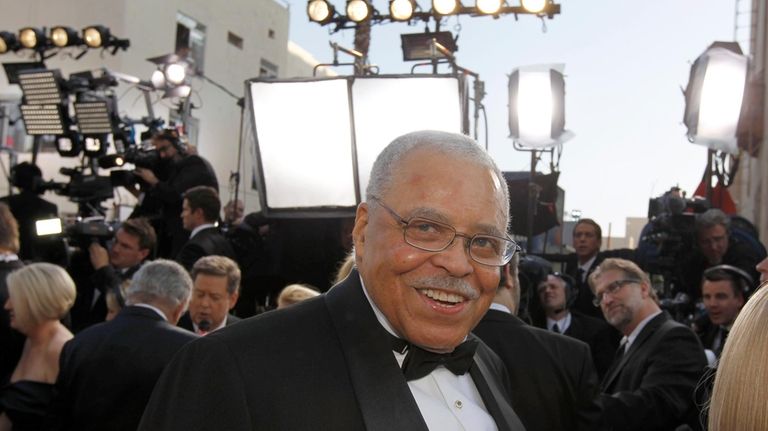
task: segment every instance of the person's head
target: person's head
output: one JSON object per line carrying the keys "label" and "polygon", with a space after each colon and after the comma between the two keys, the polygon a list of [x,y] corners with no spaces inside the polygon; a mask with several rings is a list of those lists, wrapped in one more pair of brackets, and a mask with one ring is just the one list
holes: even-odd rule
{"label": "person's head", "polygon": [[130,268],[139,264],[152,255],[157,240],[155,231],[146,218],[133,218],[125,221],[118,230],[115,235],[114,241],[110,250],[110,262],[115,268],[122,269]]}
{"label": "person's head", "polygon": [[38,186],[42,181],[42,173],[40,169],[37,165],[27,162],[23,162],[16,165],[11,168],[11,181],[14,186],[23,191],[38,193],[42,192]]}
{"label": "person's head", "polygon": [[166,129],[152,137],[152,142],[158,153],[159,157],[164,160],[169,160],[176,161],[182,158],[183,154],[181,148],[180,138],[178,132],[172,129]]}
{"label": "person's head", "polygon": [[67,313],[74,303],[76,292],[75,284],[67,272],[61,267],[47,263],[34,263],[11,272],[7,278],[9,298],[4,307],[10,312],[10,326],[26,334],[36,327],[48,321],[57,321],[62,319]]}
{"label": "person's head", "polygon": [[695,227],[697,244],[699,249],[710,265],[716,265],[720,264],[729,247],[730,220],[724,212],[718,209],[710,209],[696,216]]}
{"label": "person's head", "polygon": [[465,136],[446,132],[420,131],[398,137],[381,152],[373,165],[366,193],[366,201],[358,206],[353,234],[357,266],[369,295],[398,335],[417,345],[436,351],[451,351],[461,343],[487,310],[496,292],[499,280],[499,267],[508,262],[517,247],[506,235],[509,217],[508,190],[504,178],[489,155],[473,140]]}
{"label": "person's head", "polygon": [[745,301],[745,297],[752,285],[751,276],[745,272],[729,265],[719,265],[708,269],[704,272],[702,284],[702,298],[710,320],[713,324],[728,326],[734,322]]}
{"label": "person's head", "polygon": [[538,285],[538,293],[540,302],[545,313],[549,317],[554,316],[566,310],[568,306],[568,297],[566,281],[558,275],[549,274],[546,280],[542,282]]}
{"label": "person's head", "polygon": [[197,326],[206,331],[220,326],[225,323],[228,313],[236,305],[239,295],[241,272],[236,262],[229,258],[222,256],[205,256],[196,261],[192,269],[193,288],[189,306],[190,318]]}
{"label": "person's head", "polygon": [[657,295],[650,282],[648,275],[639,268],[635,263],[624,259],[610,258],[603,261],[589,277],[589,284],[595,296],[595,303],[600,306],[607,321],[625,335],[629,335],[639,323],[651,314],[659,310]]}
{"label": "person's head", "polygon": [[197,186],[187,190],[184,195],[181,217],[184,229],[188,230],[192,230],[201,225],[209,223],[213,223],[217,221],[221,207],[218,193],[213,187],[207,186]]}
{"label": "person's head", "polygon": [[333,282],[334,285],[339,283],[345,279],[352,271],[354,267],[355,263],[355,253],[353,248],[346,256],[339,266],[335,275]]}
{"label": "person's head", "polygon": [[768,280],[768,257],[767,257],[761,261],[756,265],[756,269],[760,274],[760,283],[762,283]]}
{"label": "person's head", "polygon": [[768,429],[768,414],[764,406],[768,403],[768,367],[765,362],[768,352],[768,339],[765,335],[765,329],[768,325],[768,291],[763,284],[746,303],[731,329],[719,361],[709,407],[709,420],[708,429],[712,431],[728,431],[735,430],[754,431]]}
{"label": "person's head", "polygon": [[229,224],[236,225],[243,221],[245,207],[243,201],[238,199],[237,201],[231,200],[225,205],[223,210],[224,216],[224,221]]}
{"label": "person's head", "polygon": [[4,203],[0,203],[0,252],[13,253],[18,253],[20,245],[19,240],[19,229],[17,221],[11,212],[9,207]]}
{"label": "person's head", "polygon": [[500,274],[499,284],[493,302],[506,306],[513,315],[517,315],[519,310],[521,293],[518,276],[519,254],[515,254],[509,263],[499,268]]}
{"label": "person's head", "polygon": [[305,284],[291,284],[282,289],[282,290],[278,296],[277,301],[277,309],[282,309],[295,304],[311,298],[320,295],[316,288]]}
{"label": "person's head", "polygon": [[599,252],[601,246],[602,234],[600,225],[592,219],[584,218],[578,221],[574,227],[573,234],[573,244],[575,251],[580,263],[585,263]]}
{"label": "person's head", "polygon": [[132,305],[143,303],[155,306],[163,311],[169,322],[176,324],[186,308],[188,303],[192,286],[192,281],[185,268],[173,261],[160,259],[145,264],[135,273],[130,284],[126,290],[126,305]]}

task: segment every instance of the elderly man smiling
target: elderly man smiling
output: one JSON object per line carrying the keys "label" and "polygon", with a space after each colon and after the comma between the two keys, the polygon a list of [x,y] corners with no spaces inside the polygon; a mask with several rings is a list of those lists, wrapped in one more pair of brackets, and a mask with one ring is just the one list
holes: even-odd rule
{"label": "elderly man smiling", "polygon": [[508,193],[501,173],[482,148],[465,136],[441,132],[415,132],[396,139],[380,154],[373,167],[365,201],[358,206],[353,234],[357,270],[326,294],[284,310],[268,313],[223,329],[190,346],[165,370],[143,419],[141,430],[263,429],[282,430],[521,430],[525,428],[506,400],[504,368],[495,355],[470,332],[488,309],[499,281],[499,267],[509,262],[518,246],[505,234],[508,221]]}

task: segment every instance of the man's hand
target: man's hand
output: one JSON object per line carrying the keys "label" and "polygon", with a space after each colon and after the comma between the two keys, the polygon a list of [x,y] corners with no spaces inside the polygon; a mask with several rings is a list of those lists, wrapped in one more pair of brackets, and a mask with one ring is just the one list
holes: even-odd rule
{"label": "man's hand", "polygon": [[91,263],[94,269],[98,270],[105,267],[109,264],[109,255],[107,250],[99,244],[93,241],[89,247],[89,254]]}
{"label": "man's hand", "polygon": [[136,168],[134,172],[136,175],[140,177],[147,183],[151,186],[155,186],[159,181],[155,174],[151,170],[143,168]]}

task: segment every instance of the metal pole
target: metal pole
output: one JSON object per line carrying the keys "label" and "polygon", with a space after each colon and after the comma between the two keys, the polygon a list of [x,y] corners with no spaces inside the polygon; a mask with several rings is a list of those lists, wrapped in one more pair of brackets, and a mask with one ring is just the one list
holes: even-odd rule
{"label": "metal pole", "polygon": [[533,181],[534,180],[537,157],[537,153],[534,149],[531,153],[530,176],[528,186],[528,197],[527,220],[527,242],[526,249],[528,253],[533,253],[533,232],[534,228],[535,206],[537,198],[536,186]]}

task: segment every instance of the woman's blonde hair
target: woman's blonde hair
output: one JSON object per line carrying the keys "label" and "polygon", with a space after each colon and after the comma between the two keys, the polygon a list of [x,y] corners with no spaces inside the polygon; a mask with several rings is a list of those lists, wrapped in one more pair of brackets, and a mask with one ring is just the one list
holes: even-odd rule
{"label": "woman's blonde hair", "polygon": [[277,300],[278,309],[287,306],[292,305],[305,300],[319,295],[320,293],[316,290],[308,285],[298,284],[292,284],[285,287],[280,293]]}
{"label": "woman's blonde hair", "polygon": [[718,365],[709,410],[709,430],[721,431],[740,430],[738,431],[764,430],[768,429],[768,365],[764,362],[768,356],[768,337],[765,332],[768,327],[768,288],[764,282],[740,312],[730,332]]}
{"label": "woman's blonde hair", "polygon": [[61,320],[73,305],[76,295],[76,288],[74,282],[65,270],[59,266],[47,263],[35,263],[19,269],[8,275],[7,280],[9,295],[14,311],[15,318],[20,327],[31,327],[48,320]]}

